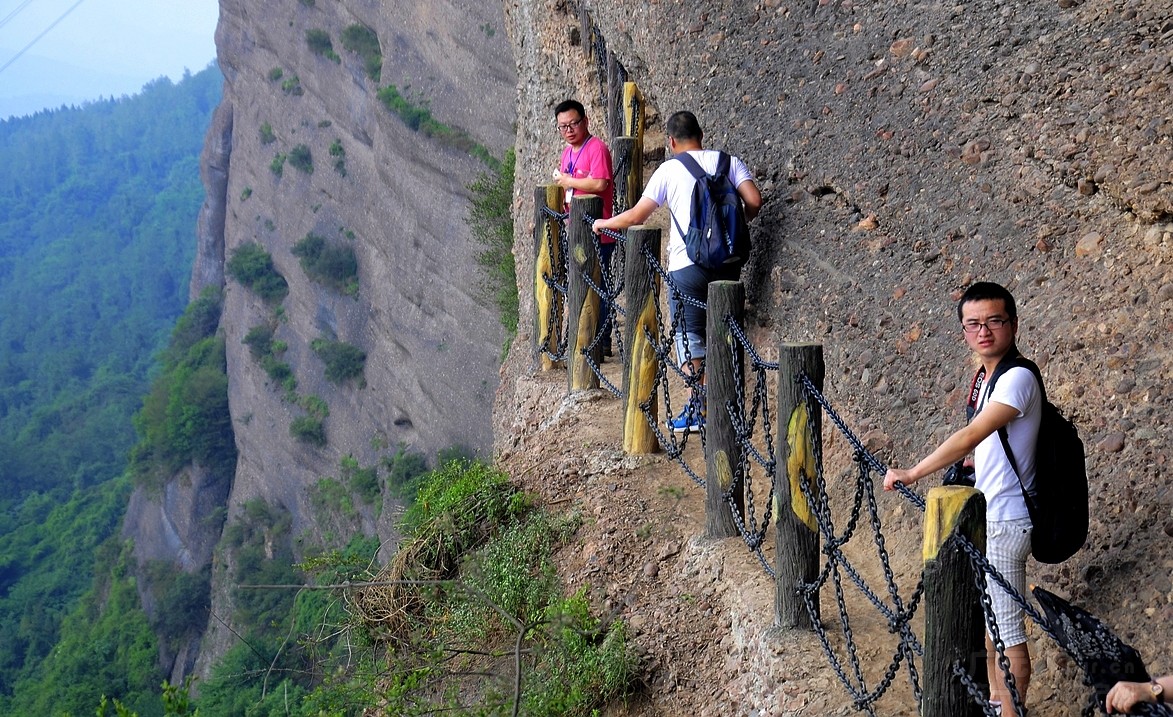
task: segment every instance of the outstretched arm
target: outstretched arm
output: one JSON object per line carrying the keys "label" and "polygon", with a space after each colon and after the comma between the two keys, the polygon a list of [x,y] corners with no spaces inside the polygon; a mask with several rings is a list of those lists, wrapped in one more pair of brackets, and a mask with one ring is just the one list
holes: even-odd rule
{"label": "outstretched arm", "polygon": [[643,224],[658,207],[655,201],[643,196],[636,205],[626,211],[607,219],[597,219],[592,226],[592,230],[597,234],[603,229],[620,230],[636,225]]}
{"label": "outstretched arm", "polygon": [[990,402],[975,416],[973,421],[950,436],[926,457],[910,469],[889,469],[885,476],[884,483],[884,490],[894,490],[896,481],[908,486],[922,478],[948,466],[965,456],[987,437],[1007,424],[1019,415],[1019,410],[1009,405],[996,402]]}

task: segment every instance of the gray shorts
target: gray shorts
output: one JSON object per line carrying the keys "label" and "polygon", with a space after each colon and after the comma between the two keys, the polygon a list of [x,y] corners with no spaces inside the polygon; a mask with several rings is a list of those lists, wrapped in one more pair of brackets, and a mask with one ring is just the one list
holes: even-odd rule
{"label": "gray shorts", "polygon": [[[1025,564],[1031,549],[1031,520],[1027,518],[1007,521],[987,521],[987,539],[986,552],[988,560],[994,567],[1019,594],[1026,597]],[[987,578],[987,589],[990,595],[1000,637],[1006,648],[1026,642],[1025,614],[1023,609],[999,584]]]}

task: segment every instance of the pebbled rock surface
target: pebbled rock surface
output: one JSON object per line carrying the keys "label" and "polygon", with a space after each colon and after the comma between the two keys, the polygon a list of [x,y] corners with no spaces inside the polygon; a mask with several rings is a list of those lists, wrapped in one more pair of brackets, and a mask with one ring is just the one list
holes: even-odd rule
{"label": "pebbled rock surface", "polygon": [[[911,465],[962,422],[963,391],[973,369],[956,325],[954,302],[973,280],[999,280],[1016,294],[1020,311],[1019,347],[1041,365],[1052,400],[1075,419],[1087,446],[1093,528],[1086,549],[1062,567],[1028,565],[1028,578],[1106,618],[1158,673],[1173,671],[1166,649],[1173,610],[1173,501],[1167,477],[1173,455],[1173,267],[1173,4],[1165,0],[881,4],[837,0],[736,2],[516,0],[505,5],[519,78],[518,107],[517,253],[523,328],[506,363],[494,413],[496,453],[534,490],[593,515],[562,569],[571,582],[592,584],[599,603],[632,623],[645,656],[647,693],[617,714],[848,714],[851,703],[814,638],[772,633],[769,587],[744,548],[698,543],[704,508],[687,513],[664,495],[694,496],[686,476],[662,458],[622,458],[619,413],[610,397],[564,406],[565,375],[538,373],[525,317],[532,315],[532,195],[559,156],[550,109],[568,94],[578,96],[594,120],[604,113],[590,26],[639,85],[650,112],[645,178],[662,156],[662,118],[679,109],[693,110],[706,130],[706,145],[734,151],[751,165],[767,202],[754,228],[759,249],[745,270],[754,342],[769,349],[784,341],[821,341],[827,358],[827,395],[858,436],[892,465]],[[1066,658],[1035,630],[1031,715],[1078,715],[1086,692]],[[916,580],[921,516],[893,495],[879,497],[888,543],[904,586]],[[881,626],[865,640],[872,686],[889,660]],[[915,714],[905,679],[901,697],[877,707],[877,714]],[[848,447],[828,444],[831,466],[849,461]]]}

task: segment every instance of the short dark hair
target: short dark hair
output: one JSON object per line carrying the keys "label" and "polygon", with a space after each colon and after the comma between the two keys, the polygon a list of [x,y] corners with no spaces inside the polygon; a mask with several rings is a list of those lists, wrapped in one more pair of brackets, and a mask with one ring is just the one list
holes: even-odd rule
{"label": "short dark hair", "polygon": [[669,136],[678,141],[695,141],[699,142],[703,140],[703,132],[695,115],[687,111],[679,111],[670,116],[666,124],[666,131]]}
{"label": "short dark hair", "polygon": [[559,114],[573,110],[578,112],[580,118],[585,118],[586,114],[584,106],[578,101],[572,99],[568,99],[559,103],[554,109],[554,113],[555,117]]}
{"label": "short dark hair", "polygon": [[1009,319],[1013,321],[1017,319],[1017,311],[1014,297],[1008,290],[999,284],[992,282],[976,282],[968,287],[957,304],[957,313],[959,322],[963,317],[962,308],[966,303],[985,300],[1002,300]]}

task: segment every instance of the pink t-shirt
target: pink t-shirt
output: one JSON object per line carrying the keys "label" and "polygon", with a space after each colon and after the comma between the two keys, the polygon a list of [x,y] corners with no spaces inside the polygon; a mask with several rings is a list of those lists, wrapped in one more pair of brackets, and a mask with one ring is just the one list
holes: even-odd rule
{"label": "pink t-shirt", "polygon": [[[600,194],[603,203],[602,218],[608,218],[612,216],[613,207],[614,183],[611,153],[603,141],[592,134],[578,151],[568,145],[564,149],[560,164],[561,171],[576,178],[608,179],[607,188]],[[567,205],[569,206],[575,190],[567,189],[565,195]],[[615,241],[601,234],[600,239],[604,244]]]}

